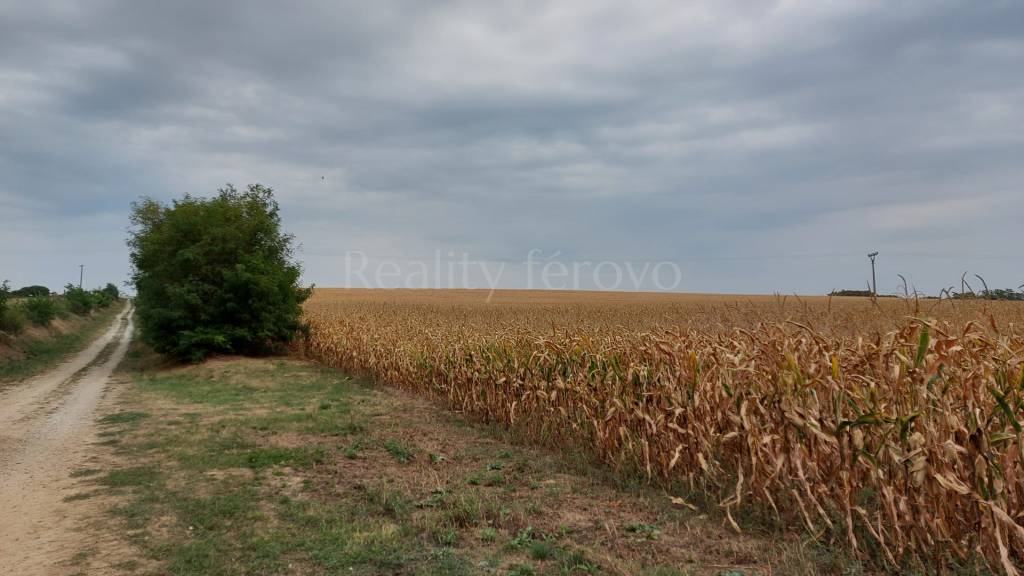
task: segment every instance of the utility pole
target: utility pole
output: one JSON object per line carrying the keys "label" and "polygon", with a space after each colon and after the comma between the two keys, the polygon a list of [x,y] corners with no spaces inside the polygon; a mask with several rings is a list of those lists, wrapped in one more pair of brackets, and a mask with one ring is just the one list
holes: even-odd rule
{"label": "utility pole", "polygon": [[79,288],[81,289],[83,284],[84,272],[84,264],[82,264],[78,267],[80,267],[80,277]]}
{"label": "utility pole", "polygon": [[879,253],[876,251],[867,254],[871,261],[872,275],[872,295],[877,297],[877,290],[875,268],[875,258]]}

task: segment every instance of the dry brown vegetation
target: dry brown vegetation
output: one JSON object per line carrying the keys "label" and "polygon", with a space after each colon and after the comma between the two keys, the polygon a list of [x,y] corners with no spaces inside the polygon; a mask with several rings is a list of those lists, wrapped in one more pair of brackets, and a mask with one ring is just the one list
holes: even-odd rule
{"label": "dry brown vegetation", "polygon": [[380,380],[441,398],[472,417],[508,426],[531,440],[592,453],[620,471],[714,497],[730,521],[739,506],[763,507],[783,519],[799,519],[817,538],[843,540],[854,553],[892,567],[914,564],[935,569],[978,562],[1014,575],[1024,560],[1024,452],[1021,436],[1024,406],[1024,306],[1009,302],[680,295],[496,292],[452,291],[317,290],[306,308],[312,329],[308,351],[327,364],[374,375]]}

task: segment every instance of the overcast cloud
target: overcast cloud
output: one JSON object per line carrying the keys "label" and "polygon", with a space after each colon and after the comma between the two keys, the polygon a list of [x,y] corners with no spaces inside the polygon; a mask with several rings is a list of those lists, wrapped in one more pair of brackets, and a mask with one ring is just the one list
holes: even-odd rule
{"label": "overcast cloud", "polygon": [[345,251],[404,262],[452,253],[511,266],[503,286],[523,285],[515,266],[535,248],[562,261],[670,261],[679,264],[685,291],[821,293],[839,287],[862,288],[870,274],[866,252],[879,250],[879,291],[896,291],[898,272],[929,293],[956,283],[964,270],[983,275],[992,287],[1024,283],[1020,243],[1024,197],[1024,2],[722,2],[521,1],[339,2],[37,2],[0,3],[0,275],[16,284],[77,282],[78,264],[86,264],[86,284],[126,279],[129,265],[124,240],[130,202],[142,194],[166,200],[187,192],[208,196],[226,183],[261,182],[277,189],[287,227],[301,241],[307,280],[325,286],[345,284]]}

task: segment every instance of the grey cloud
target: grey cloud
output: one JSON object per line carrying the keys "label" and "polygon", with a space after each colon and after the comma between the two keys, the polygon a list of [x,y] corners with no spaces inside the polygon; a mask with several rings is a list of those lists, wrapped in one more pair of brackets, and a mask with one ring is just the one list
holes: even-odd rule
{"label": "grey cloud", "polygon": [[[112,1],[93,3],[37,2],[0,8],[0,225],[0,274],[17,282],[62,283],[68,268],[86,258],[103,274],[124,278],[128,265],[123,240],[129,202],[141,194],[167,198],[186,192],[209,194],[225,183],[263,182],[278,189],[288,226],[306,246],[308,279],[323,285],[338,281],[337,260],[348,248],[378,255],[414,257],[455,249],[481,259],[514,260],[536,247],[571,258],[665,259],[687,263],[687,290],[814,292],[862,284],[866,251],[882,250],[890,277],[898,270],[934,291],[970,267],[1000,286],[1024,282],[1012,253],[1014,214],[1024,213],[1024,111],[1024,10],[1019,3],[906,2],[902,3],[616,2],[222,2],[137,3]],[[18,244],[42,247],[48,259],[19,256]],[[60,236],[76,238],[76,249],[61,253]]]}

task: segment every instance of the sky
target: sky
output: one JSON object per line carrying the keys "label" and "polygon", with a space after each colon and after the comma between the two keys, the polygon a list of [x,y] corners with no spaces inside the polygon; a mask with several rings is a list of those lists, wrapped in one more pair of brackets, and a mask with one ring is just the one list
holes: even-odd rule
{"label": "sky", "polygon": [[867,253],[876,250],[878,292],[902,292],[901,273],[913,288],[933,294],[977,273],[993,288],[1024,284],[1020,246],[1024,193],[1024,2],[712,1],[342,1],[0,2],[0,276],[15,285],[76,283],[83,263],[86,286],[125,282],[130,272],[126,236],[131,202],[143,196],[164,200],[258,182],[275,189],[286,229],[296,236],[306,281],[321,286],[535,287],[820,294],[839,288],[864,289],[872,276]]}

